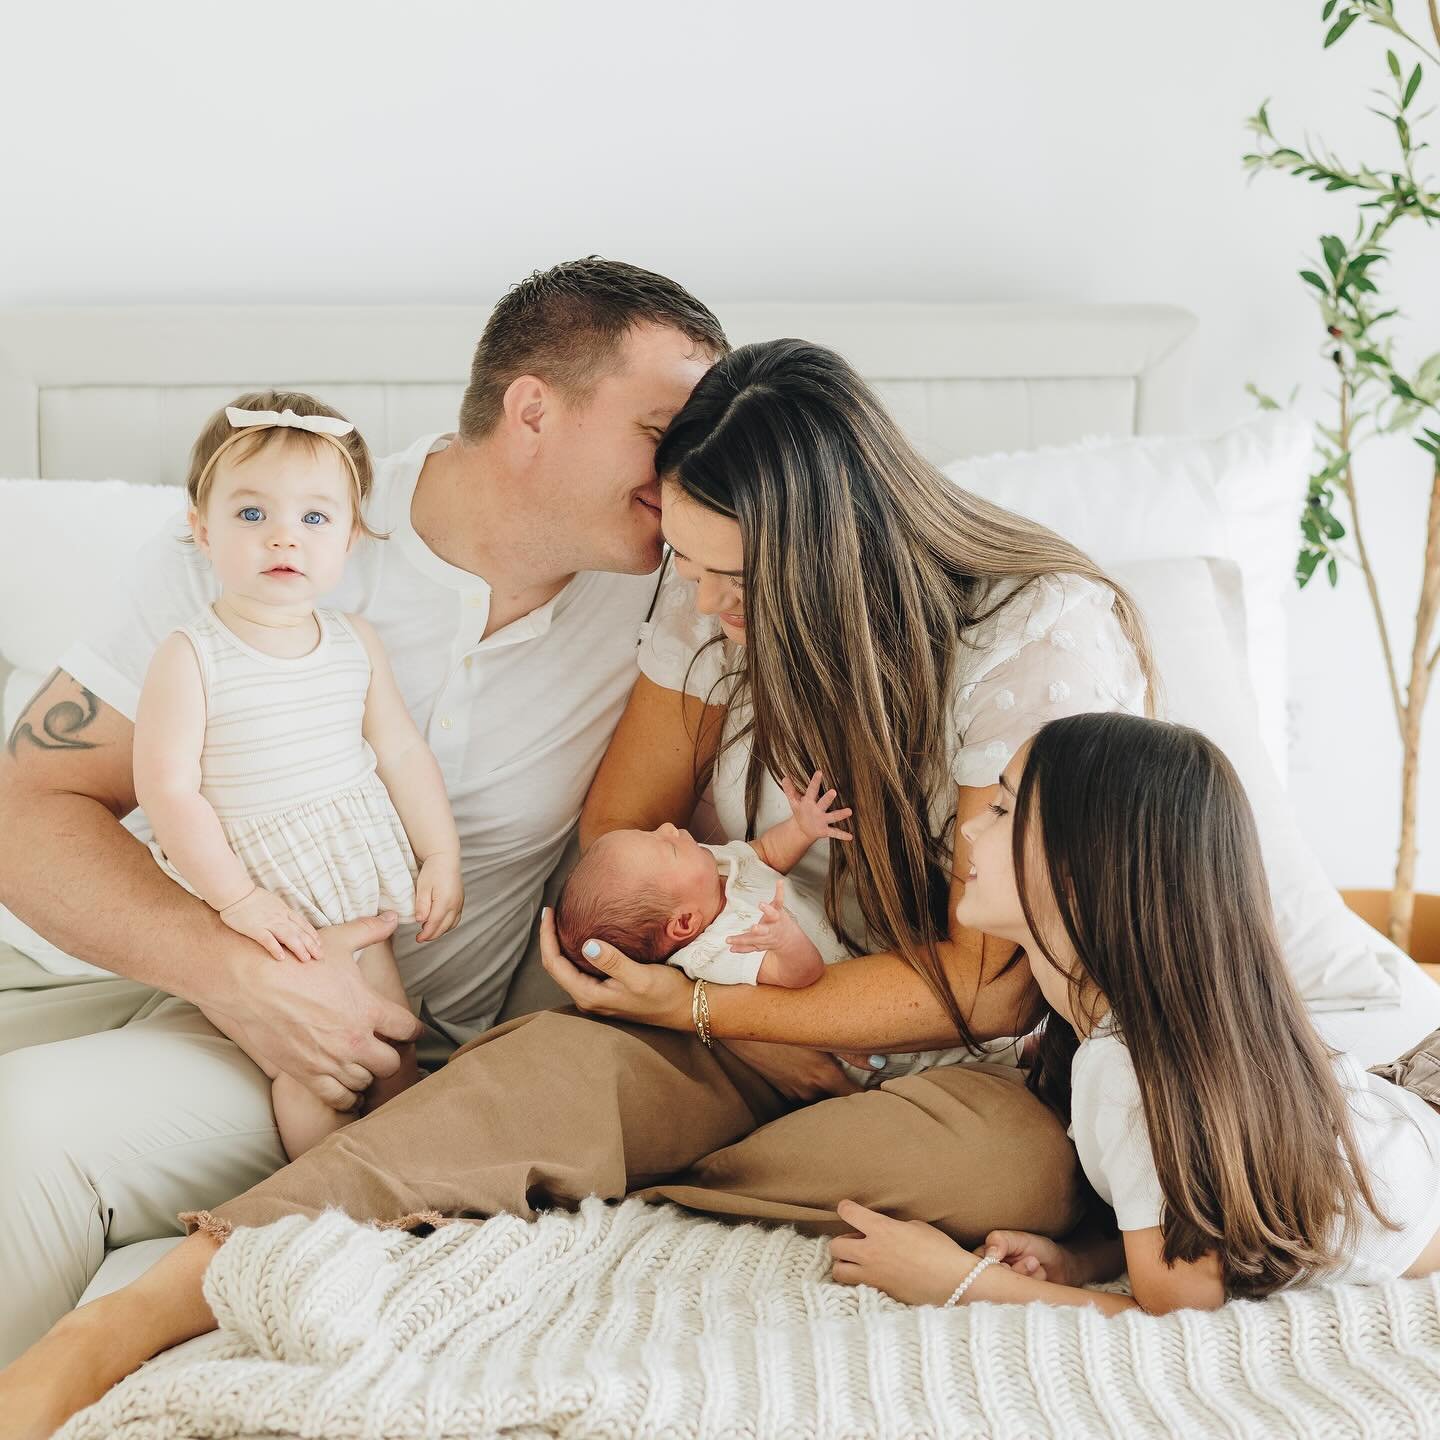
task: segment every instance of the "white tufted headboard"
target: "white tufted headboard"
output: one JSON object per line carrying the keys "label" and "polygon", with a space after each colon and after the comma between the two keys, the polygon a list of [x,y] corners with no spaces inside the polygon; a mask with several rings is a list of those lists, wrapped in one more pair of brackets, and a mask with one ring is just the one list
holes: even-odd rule
{"label": "white tufted headboard", "polygon": [[[271,307],[150,306],[133,308],[0,310],[0,476],[180,483],[192,441],[205,417],[244,388],[276,384],[313,391],[354,419],[378,455],[402,448],[423,432],[452,429],[471,357],[488,312],[477,306]],[[1123,435],[1180,429],[1183,423],[1183,342],[1196,323],[1185,310],[1162,306],[957,304],[739,303],[715,307],[733,343],[795,335],[837,348],[873,383],[909,434],[933,461],[1066,442],[1094,434]]]}

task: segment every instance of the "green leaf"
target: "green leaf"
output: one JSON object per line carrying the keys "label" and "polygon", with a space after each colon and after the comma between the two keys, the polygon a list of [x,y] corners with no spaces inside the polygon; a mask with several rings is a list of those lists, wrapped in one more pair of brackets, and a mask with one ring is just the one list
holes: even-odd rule
{"label": "green leaf", "polygon": [[1415,442],[1418,446],[1432,455],[1440,463],[1440,445],[1434,444],[1420,439],[1416,437]]}
{"label": "green leaf", "polygon": [[1304,538],[1314,545],[1322,545],[1322,538],[1319,527],[1312,514],[1307,513],[1302,516],[1300,527]]}
{"label": "green leaf", "polygon": [[1360,11],[1346,11],[1341,17],[1331,28],[1327,34],[1322,48],[1328,48],[1339,40],[1359,17]]}
{"label": "green leaf", "polygon": [[1356,349],[1354,358],[1358,361],[1380,366],[1387,367],[1389,363],[1383,355],[1373,349]]}
{"label": "green leaf", "polygon": [[1321,236],[1322,249],[1327,266],[1333,275],[1337,275],[1344,263],[1346,250],[1344,244],[1337,236]]}
{"label": "green leaf", "polygon": [[1300,553],[1297,561],[1296,576],[1298,586],[1302,589],[1308,584],[1322,556],[1322,552],[1314,550],[1307,550]]}
{"label": "green leaf", "polygon": [[1327,574],[1331,587],[1334,588],[1338,583],[1338,564],[1333,556],[1327,561]]}
{"label": "green leaf", "polygon": [[1407,150],[1411,147],[1411,137],[1409,127],[1403,117],[1396,115],[1394,121],[1398,136],[1403,147]]}
{"label": "green leaf", "polygon": [[1417,63],[1404,92],[1402,107],[1408,107],[1418,90],[1422,75],[1422,67]]}
{"label": "green leaf", "polygon": [[1322,13],[1322,23],[1329,21],[1330,16],[1336,7],[1338,0],[1326,0]]}
{"label": "green leaf", "polygon": [[1402,398],[1411,401],[1417,401],[1417,397],[1409,384],[1398,375],[1393,373],[1389,377],[1393,392]]}
{"label": "green leaf", "polygon": [[1326,537],[1331,540],[1338,540],[1344,537],[1346,533],[1345,528],[1335,516],[1327,512],[1321,518],[1321,527]]}
{"label": "green leaf", "polygon": [[1330,287],[1326,281],[1314,271],[1305,270],[1299,272],[1300,278],[1324,293],[1328,295]]}
{"label": "green leaf", "polygon": [[1387,63],[1393,77],[1397,79],[1401,77],[1402,71],[1398,56],[1391,50],[1387,52]]}

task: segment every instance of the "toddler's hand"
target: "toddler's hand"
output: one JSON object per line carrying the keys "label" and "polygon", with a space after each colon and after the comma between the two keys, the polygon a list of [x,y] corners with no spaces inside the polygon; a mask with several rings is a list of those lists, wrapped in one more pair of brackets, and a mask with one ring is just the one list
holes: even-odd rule
{"label": "toddler's hand", "polygon": [[830,808],[837,800],[837,792],[832,788],[821,794],[822,776],[818,769],[811,777],[807,788],[803,793],[788,779],[782,781],[782,789],[790,806],[793,817],[805,835],[813,842],[822,839],[853,840],[853,834],[835,827],[842,821],[851,817],[853,810],[849,808],[834,810]]}
{"label": "toddler's hand", "polygon": [[738,953],[764,952],[768,951],[783,952],[786,947],[799,943],[809,947],[811,943],[796,919],[783,905],[783,878],[777,878],[776,892],[772,900],[759,902],[762,919],[749,929],[728,937],[729,949]]}
{"label": "toddler's hand", "polygon": [[292,910],[276,895],[257,885],[246,896],[217,912],[229,928],[254,940],[265,948],[274,959],[283,961],[288,955],[302,962],[319,959],[321,954],[318,937],[312,925],[302,916]]}
{"label": "toddler's hand", "polygon": [[458,922],[464,906],[464,894],[458,852],[440,852],[426,858],[421,864],[416,883],[416,919],[422,927],[417,936],[418,941],[428,941],[447,933]]}

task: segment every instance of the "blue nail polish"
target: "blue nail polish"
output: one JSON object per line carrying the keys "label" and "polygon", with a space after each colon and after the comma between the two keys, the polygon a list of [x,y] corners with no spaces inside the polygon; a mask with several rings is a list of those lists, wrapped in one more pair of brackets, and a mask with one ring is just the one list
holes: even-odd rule
{"label": "blue nail polish", "polygon": [[599,942],[594,940],[589,940],[582,946],[582,952],[587,959],[598,959],[601,953],[601,947]]}
{"label": "blue nail polish", "polygon": [[886,1060],[884,1056],[871,1054],[868,1058],[868,1063],[872,1069],[879,1070],[885,1068]]}

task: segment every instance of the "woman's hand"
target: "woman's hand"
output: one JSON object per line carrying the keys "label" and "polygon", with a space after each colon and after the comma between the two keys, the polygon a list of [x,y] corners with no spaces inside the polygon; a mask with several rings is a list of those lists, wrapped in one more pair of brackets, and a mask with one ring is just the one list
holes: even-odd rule
{"label": "woman's hand", "polygon": [[278,962],[290,957],[302,962],[319,959],[321,954],[318,936],[310,922],[289,907],[278,896],[256,884],[248,894],[217,912],[220,918],[229,928],[257,942]]}
{"label": "woman's hand", "polygon": [[840,1067],[831,1053],[820,1050],[761,1041],[726,1040],[720,1042],[789,1099],[801,1103],[857,1093],[861,1090]]}
{"label": "woman's hand", "polygon": [[690,1030],[692,983],[679,971],[665,964],[640,964],[606,943],[596,940],[586,941],[584,960],[597,974],[587,974],[561,952],[555,930],[553,911],[547,906],[542,914],[539,931],[541,960],[545,969],[581,1011],[601,1017],[628,1020],[676,1030]]}
{"label": "woman's hand", "polygon": [[848,1199],[839,1203],[837,1215],[856,1232],[831,1240],[832,1274],[838,1284],[866,1284],[910,1305],[943,1305],[979,1260],[933,1226],[919,1221],[901,1221],[888,1217]]}

